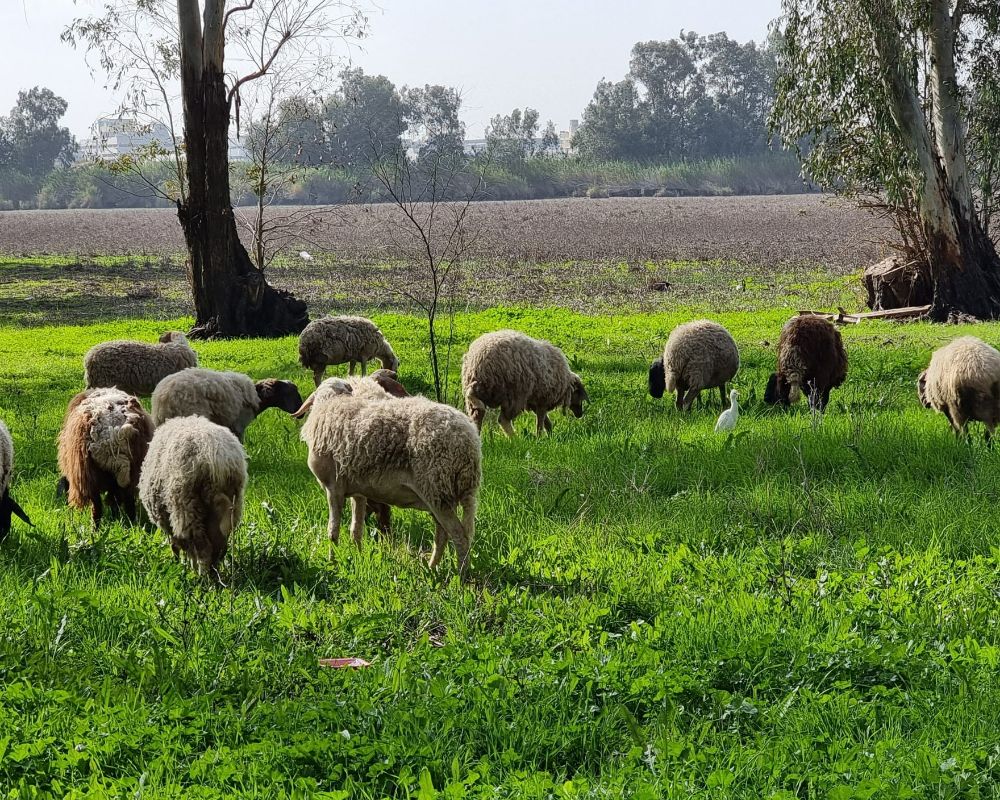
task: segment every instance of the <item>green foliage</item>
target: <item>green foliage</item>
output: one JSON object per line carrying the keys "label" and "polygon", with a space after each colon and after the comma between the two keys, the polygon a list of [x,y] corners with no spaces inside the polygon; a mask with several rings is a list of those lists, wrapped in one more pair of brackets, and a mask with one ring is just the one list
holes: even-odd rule
{"label": "green foliage", "polygon": [[757,154],[767,149],[767,118],[773,98],[774,56],[769,48],[750,42],[741,45],[722,33],[702,37],[688,31],[675,40],[639,42],[633,47],[628,77],[616,83],[602,79],[583,115],[582,124],[573,141],[580,154],[596,160],[671,160]]}
{"label": "green foliage", "polygon": [[[995,451],[953,439],[944,418],[918,406],[912,381],[935,346],[966,331],[1000,343],[1000,327],[867,324],[844,329],[853,371],[824,419],[765,410],[759,398],[785,311],[720,314],[741,345],[744,418],[729,441],[712,435],[718,404],[684,417],[644,393],[645,371],[670,329],[690,313],[588,317],[559,310],[496,309],[455,319],[460,348],[484,331],[510,325],[558,343],[582,374],[593,401],[582,421],[558,417],[551,437],[504,439],[491,423],[484,438],[484,478],[470,586],[455,581],[453,559],[436,580],[418,561],[433,535],[425,514],[396,511],[393,538],[368,537],[359,552],[344,542],[333,565],[325,561],[325,502],[307,469],[296,421],[270,410],[247,431],[251,481],[245,520],[232,541],[228,589],[209,588],[176,564],[159,535],[113,523],[94,535],[85,516],[65,509],[55,498],[54,440],[67,400],[80,386],[80,357],[97,340],[153,336],[185,320],[0,331],[5,364],[0,414],[10,426],[18,449],[14,491],[38,527],[17,529],[0,548],[0,794],[12,797],[124,796],[173,797],[863,798],[991,797],[1000,778],[997,599],[1000,589],[994,513],[1000,497],[1000,462]],[[311,381],[296,363],[295,339],[198,343],[203,365],[294,378],[305,392]],[[407,315],[375,316],[401,356],[403,381],[418,391],[430,385],[421,326]],[[365,656],[374,666],[360,670],[323,670],[319,657]]]}
{"label": "green foliage", "polygon": [[67,102],[46,88],[35,87],[26,91],[19,91],[17,101],[9,115],[0,118],[0,197],[19,203],[31,199],[37,191],[40,183],[52,170],[57,163],[66,164],[72,159],[75,142],[68,129],[58,125],[67,108]]}

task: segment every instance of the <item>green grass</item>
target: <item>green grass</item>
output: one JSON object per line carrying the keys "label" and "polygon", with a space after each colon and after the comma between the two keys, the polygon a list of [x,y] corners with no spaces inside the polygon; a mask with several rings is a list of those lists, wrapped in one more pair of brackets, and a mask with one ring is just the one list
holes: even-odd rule
{"label": "green grass", "polygon": [[[484,438],[484,477],[470,585],[458,582],[451,553],[437,577],[423,566],[432,526],[420,512],[396,512],[392,542],[369,535],[359,552],[344,538],[335,564],[325,560],[325,501],[307,469],[296,421],[270,410],[247,433],[251,478],[245,513],[223,570],[230,588],[210,588],[173,561],[161,535],[112,523],[94,535],[84,514],[68,511],[55,500],[55,438],[66,403],[81,384],[81,355],[92,343],[118,336],[149,338],[184,321],[0,330],[0,414],[13,431],[18,455],[14,490],[37,527],[18,526],[0,550],[0,794],[10,797],[641,798],[995,798],[1000,784],[1000,616],[996,510],[1000,501],[1000,452],[954,439],[944,418],[918,406],[913,380],[935,346],[966,331],[1000,343],[1000,326],[866,325],[844,329],[852,371],[825,418],[766,410],[759,401],[785,311],[719,314],[741,345],[744,416],[731,439],[712,434],[719,401],[686,417],[645,393],[645,371],[670,329],[688,313],[589,317],[560,310],[499,309],[457,317],[457,357],[478,333],[508,325],[558,342],[583,376],[593,401],[582,421],[556,416],[552,438],[507,440],[491,425]],[[198,344],[202,365],[294,378],[308,390],[293,339]],[[424,391],[429,377],[421,322],[412,316],[376,316],[401,357],[403,382]],[[364,656],[373,666],[357,671],[321,670],[318,658]]]}

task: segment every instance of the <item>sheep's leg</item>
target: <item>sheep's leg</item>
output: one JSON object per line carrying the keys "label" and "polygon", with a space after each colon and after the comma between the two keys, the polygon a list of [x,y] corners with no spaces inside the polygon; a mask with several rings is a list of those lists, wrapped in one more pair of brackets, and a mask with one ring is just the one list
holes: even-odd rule
{"label": "sheep's leg", "polygon": [[444,544],[438,545],[442,529],[451,541],[456,551],[459,573],[464,580],[467,572],[471,543],[466,535],[464,527],[453,508],[432,510],[432,513],[437,523],[437,535],[435,543],[435,551],[432,555],[430,567],[436,567],[441,557]]}
{"label": "sheep's leg", "polygon": [[507,412],[502,410],[499,419],[499,423],[507,436],[510,438],[514,438],[516,434],[510,417],[508,417]]}
{"label": "sheep's leg", "polygon": [[329,546],[329,556],[330,560],[334,560],[335,549],[339,542],[339,534],[344,502],[345,498],[343,493],[335,491],[334,487],[325,487],[327,495],[329,507],[328,532]]}
{"label": "sheep's leg", "polygon": [[547,415],[546,411],[540,411],[536,413],[536,435],[540,437],[544,432],[551,433],[552,428],[552,424]]}
{"label": "sheep's leg", "polygon": [[356,546],[360,549],[364,532],[367,500],[364,496],[353,496],[351,499],[352,506],[351,535]]}
{"label": "sheep's leg", "polygon": [[727,404],[727,388],[726,383],[719,386],[720,398],[723,409]]}
{"label": "sheep's leg", "polygon": [[349,361],[349,376],[353,376],[355,371],[356,362],[352,360],[353,361]]}
{"label": "sheep's leg", "polygon": [[135,525],[137,521],[137,512],[135,498],[131,493],[127,493],[124,499],[125,516],[131,525]]}
{"label": "sheep's leg", "polygon": [[695,400],[696,399],[700,399],[700,390],[693,386],[692,388],[688,390],[683,400],[682,407],[684,411],[690,411]]}
{"label": "sheep's leg", "polygon": [[313,371],[314,381],[316,388],[322,383],[325,373],[326,368],[323,366],[321,367],[316,367]]}
{"label": "sheep's leg", "polygon": [[435,516],[435,537],[434,544],[429,563],[430,569],[436,569],[442,557],[447,544],[448,537],[448,533],[445,527]]}
{"label": "sheep's leg", "polygon": [[362,359],[360,363],[360,369],[361,375],[363,378],[366,374],[367,364],[366,360]]}
{"label": "sheep's leg", "polygon": [[103,504],[100,493],[95,493],[92,502],[92,520],[95,530],[99,527],[103,512]]}

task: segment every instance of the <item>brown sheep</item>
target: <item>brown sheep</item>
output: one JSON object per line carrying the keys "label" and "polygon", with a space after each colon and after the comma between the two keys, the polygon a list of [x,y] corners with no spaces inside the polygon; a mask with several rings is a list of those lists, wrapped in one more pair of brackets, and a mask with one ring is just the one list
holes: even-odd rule
{"label": "brown sheep", "polygon": [[70,402],[58,440],[58,461],[69,504],[77,509],[91,508],[94,527],[99,526],[103,512],[103,495],[114,512],[122,512],[131,523],[136,522],[136,500],[141,467],[154,431],[152,419],[144,410],[136,397],[114,388],[87,389],[76,396]]}
{"label": "brown sheep", "polygon": [[798,401],[803,389],[808,392],[810,408],[821,411],[828,405],[831,389],[841,386],[847,376],[848,360],[840,333],[833,324],[818,316],[802,315],[791,318],[783,327],[778,344],[777,371],[770,376],[764,395],[765,402],[772,405],[779,403],[786,407]]}

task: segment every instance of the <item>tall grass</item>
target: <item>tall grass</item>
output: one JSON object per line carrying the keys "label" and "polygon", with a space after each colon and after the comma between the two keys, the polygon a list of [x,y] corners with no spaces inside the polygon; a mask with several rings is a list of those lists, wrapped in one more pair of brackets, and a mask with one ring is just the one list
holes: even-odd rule
{"label": "tall grass", "polygon": [[[174,562],[160,535],[114,523],[96,533],[55,498],[54,440],[67,399],[81,386],[81,354],[95,341],[122,336],[147,338],[186,321],[113,323],[63,328],[0,329],[0,414],[13,431],[17,450],[14,490],[37,527],[18,526],[0,552],[0,795],[23,797],[808,798],[993,797],[1000,782],[999,585],[995,519],[1000,493],[1000,455],[977,440],[956,442],[943,418],[918,406],[912,381],[935,345],[969,330],[997,344],[1000,328],[870,324],[845,330],[852,373],[824,418],[769,411],[759,401],[785,311],[720,314],[741,345],[744,416],[732,438],[712,434],[718,401],[685,417],[645,393],[645,371],[670,329],[690,314],[587,316],[556,310],[497,309],[456,318],[460,347],[483,331],[510,325],[563,346],[594,400],[582,420],[557,417],[552,437],[504,437],[490,424],[484,436],[484,478],[470,586],[456,582],[452,558],[435,577],[421,565],[433,533],[425,514],[397,511],[392,539],[369,536],[360,552],[344,541],[333,564],[325,560],[325,501],[308,471],[296,421],[270,410],[247,431],[250,477],[246,516],[224,566],[228,589],[207,587]],[[294,378],[307,391],[294,340],[198,343],[203,365]],[[400,354],[402,380],[417,392],[430,386],[421,325],[405,314],[375,317]],[[363,656],[373,665],[357,671],[323,670],[319,657]]]}

